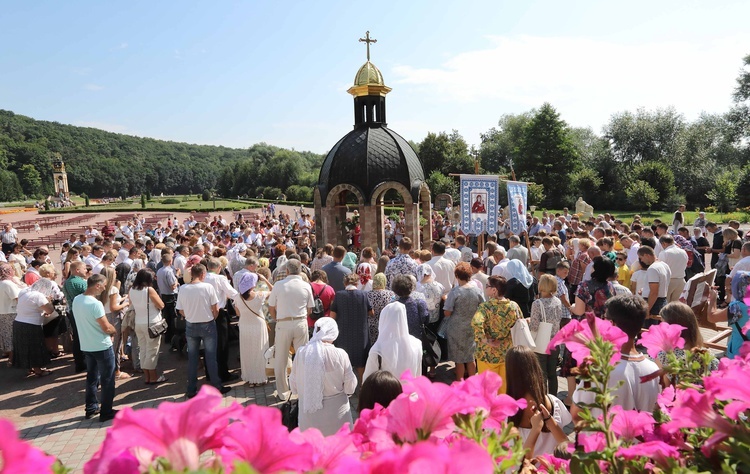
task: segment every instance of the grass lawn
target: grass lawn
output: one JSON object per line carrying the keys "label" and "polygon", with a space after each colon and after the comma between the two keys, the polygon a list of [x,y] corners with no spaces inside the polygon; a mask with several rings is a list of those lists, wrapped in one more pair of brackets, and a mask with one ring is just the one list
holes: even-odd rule
{"label": "grass lawn", "polygon": [[[160,197],[154,196],[151,201],[147,201],[145,210],[176,209],[187,211],[198,210],[229,209],[234,208],[241,209],[245,209],[259,206],[254,203],[243,203],[231,200],[218,199],[206,201],[194,196],[176,196]],[[103,211],[116,210],[132,210],[134,211],[143,210],[140,199],[125,200],[106,204],[95,204],[93,198],[89,209],[99,209]]]}

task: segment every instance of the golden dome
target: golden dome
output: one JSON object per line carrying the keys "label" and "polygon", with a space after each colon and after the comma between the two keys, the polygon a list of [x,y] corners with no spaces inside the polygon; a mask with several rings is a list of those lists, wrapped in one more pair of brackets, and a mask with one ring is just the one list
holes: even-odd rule
{"label": "golden dome", "polygon": [[355,77],[354,84],[355,87],[369,85],[385,85],[382,74],[378,68],[368,60],[358,71]]}

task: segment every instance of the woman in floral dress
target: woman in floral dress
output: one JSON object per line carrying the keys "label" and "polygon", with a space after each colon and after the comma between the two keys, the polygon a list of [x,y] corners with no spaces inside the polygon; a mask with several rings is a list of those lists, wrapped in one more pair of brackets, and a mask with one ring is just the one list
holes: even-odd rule
{"label": "woman in floral dress", "polygon": [[[491,276],[485,290],[488,300],[480,305],[472,321],[476,346],[477,372],[491,371],[497,373],[502,379],[506,378],[505,360],[506,352],[513,346],[511,334],[511,329],[517,320],[523,317],[522,311],[517,303],[506,298],[505,294],[507,283],[505,278],[500,276]],[[500,393],[505,393],[505,382],[500,389]]]}
{"label": "woman in floral dress", "polygon": [[384,307],[395,300],[395,293],[388,289],[387,286],[385,274],[378,273],[373,276],[372,283],[372,290],[367,293],[367,297],[374,313],[368,319],[368,324],[370,343],[373,344],[377,341],[379,320],[380,314]]}

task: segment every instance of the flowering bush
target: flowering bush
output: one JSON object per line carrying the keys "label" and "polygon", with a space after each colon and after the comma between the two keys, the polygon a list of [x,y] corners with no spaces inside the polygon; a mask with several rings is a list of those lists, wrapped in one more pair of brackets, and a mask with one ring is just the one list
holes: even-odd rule
{"label": "flowering bush", "polygon": [[[376,473],[410,473],[569,472],[743,472],[750,466],[750,428],[746,414],[750,406],[750,343],[735,360],[722,360],[718,371],[708,372],[711,355],[701,350],[688,351],[686,360],[678,360],[672,350],[684,347],[679,328],[663,323],[652,328],[641,340],[649,353],[667,352],[667,362],[661,371],[648,377],[665,376],[674,382],[661,393],[653,413],[628,411],[614,405],[611,390],[607,388],[619,351],[627,337],[611,323],[589,316],[586,321],[569,323],[550,343],[550,348],[564,343],[582,363],[577,370],[594,398],[594,403],[583,406],[575,444],[571,442],[564,459],[545,454],[529,462],[525,457],[521,437],[508,419],[527,403],[498,393],[502,381],[495,373],[486,372],[449,386],[420,377],[404,379],[404,392],[387,407],[363,411],[351,431],[347,426],[328,438],[316,430],[288,432],[281,422],[280,412],[273,408],[233,404],[223,408],[221,394],[205,385],[194,399],[183,403],[162,403],[158,409],[126,410],[120,411],[96,455],[86,464],[84,473],[197,472],[232,473],[321,472],[355,474]],[[5,472],[64,472],[64,468],[52,458],[20,440],[9,422],[0,420],[0,467]]]}

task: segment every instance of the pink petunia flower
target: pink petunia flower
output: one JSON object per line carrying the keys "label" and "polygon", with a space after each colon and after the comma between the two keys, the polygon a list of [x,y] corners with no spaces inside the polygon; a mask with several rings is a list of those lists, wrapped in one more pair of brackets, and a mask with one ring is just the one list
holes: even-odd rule
{"label": "pink petunia flower", "polygon": [[0,419],[0,472],[5,473],[32,474],[49,472],[52,465],[55,461],[55,457],[47,455],[39,449],[19,439],[18,434],[10,420]]}
{"label": "pink petunia flower", "polygon": [[624,448],[620,448],[617,452],[617,456],[629,460],[637,459],[645,457],[653,460],[662,465],[666,465],[669,458],[678,458],[679,454],[679,450],[675,447],[662,441],[648,441],[643,443],[637,444]]}
{"label": "pink petunia flower", "polygon": [[406,375],[403,379],[404,392],[393,400],[387,409],[387,431],[401,441],[411,443],[427,439],[431,436],[444,437],[450,433],[455,427],[452,416],[459,413],[465,414],[474,412],[475,408],[467,398],[456,396],[452,387],[439,383],[433,383],[425,377],[412,378]]}
{"label": "pink petunia flower", "polygon": [[734,430],[733,425],[719,414],[712,404],[714,399],[710,392],[701,393],[694,389],[690,388],[678,391],[675,402],[670,414],[672,420],[661,426],[667,433],[674,433],[683,428],[711,428],[716,431],[702,448],[710,451],[714,445],[731,435]]}
{"label": "pink petunia flower", "polygon": [[704,385],[707,391],[714,396],[718,400],[731,401],[724,409],[725,413],[730,419],[737,420],[740,414],[750,408],[750,367],[744,365],[743,360],[739,360],[733,363],[725,365],[704,379]]}
{"label": "pink petunia flower", "polygon": [[412,474],[434,473],[449,474],[478,473],[490,473],[494,471],[494,464],[488,452],[484,448],[472,441],[463,439],[450,445],[436,443],[429,441],[424,441],[411,445],[407,444],[377,453],[370,458],[366,460],[367,472],[371,474],[391,474],[395,473]]}
{"label": "pink petunia flower", "polygon": [[609,321],[587,315],[587,319],[581,321],[573,320],[558,331],[556,335],[551,340],[547,348],[547,353],[549,353],[557,346],[563,344],[570,350],[574,360],[581,361],[590,355],[590,349],[585,345],[596,338],[597,335],[610,342],[615,346],[615,352],[609,363],[613,365],[620,359],[619,351],[623,344],[628,341],[628,336],[621,330],[615,326]]}
{"label": "pink petunia flower", "polygon": [[539,464],[537,468],[539,472],[554,472],[558,471],[562,469],[565,472],[570,472],[570,460],[558,458],[550,454],[543,454],[536,457]]}
{"label": "pink petunia flower", "polygon": [[[274,473],[284,471],[301,472],[311,470],[314,459],[314,451],[308,440],[300,436],[291,439],[288,431],[281,422],[281,412],[274,408],[250,405],[242,411],[237,421],[233,423],[224,431],[222,443],[219,453],[226,468],[230,467],[236,461],[246,461],[260,474]],[[294,442],[295,438],[299,443]]]}
{"label": "pink petunia flower", "polygon": [[669,415],[674,404],[676,397],[676,391],[673,385],[669,385],[661,391],[657,398],[657,404],[662,412]]}
{"label": "pink petunia flower", "polygon": [[662,322],[661,323],[650,327],[646,333],[642,334],[640,342],[646,348],[648,353],[652,358],[656,358],[659,352],[672,352],[676,348],[684,348],[685,341],[681,336],[682,331],[686,329],[684,326]]}
{"label": "pink petunia flower", "polygon": [[326,437],[318,430],[313,428],[302,431],[296,429],[290,433],[289,438],[291,441],[299,445],[308,445],[312,448],[311,463],[310,471],[330,472],[334,472],[339,468],[344,468],[349,469],[350,459],[358,460],[361,455],[354,444],[354,438],[347,425],[344,425],[336,434]]}
{"label": "pink petunia flower", "polygon": [[612,412],[614,415],[611,428],[618,437],[628,440],[633,440],[637,438],[653,432],[655,421],[652,415],[647,412],[641,412],[634,410],[625,410],[620,406],[612,406]]}
{"label": "pink petunia flower", "polygon": [[519,409],[524,409],[526,405],[526,399],[516,400],[507,395],[498,393],[502,383],[501,377],[494,372],[486,371],[459,382],[454,382],[452,386],[459,395],[463,395],[468,403],[483,411],[487,416],[483,427],[490,429],[500,429],[503,423],[511,416],[515,415]]}
{"label": "pink petunia flower", "polygon": [[220,448],[223,444],[222,437],[232,418],[240,414],[242,409],[237,403],[222,409],[222,395],[212,386],[203,386],[197,396],[186,402],[180,403],[164,402],[156,409],[143,409],[135,411],[130,408],[125,408],[119,412],[100,449],[84,468],[85,474],[90,474],[111,472],[110,464],[126,450],[134,455],[140,463],[140,470],[147,469],[156,457],[163,457],[168,459],[174,470],[197,470],[201,467],[200,455],[206,451]]}
{"label": "pink petunia flower", "polygon": [[581,446],[584,450],[584,452],[590,453],[591,452],[597,452],[601,451],[606,448],[606,439],[603,433],[599,432],[581,432],[578,437],[578,441]]}

